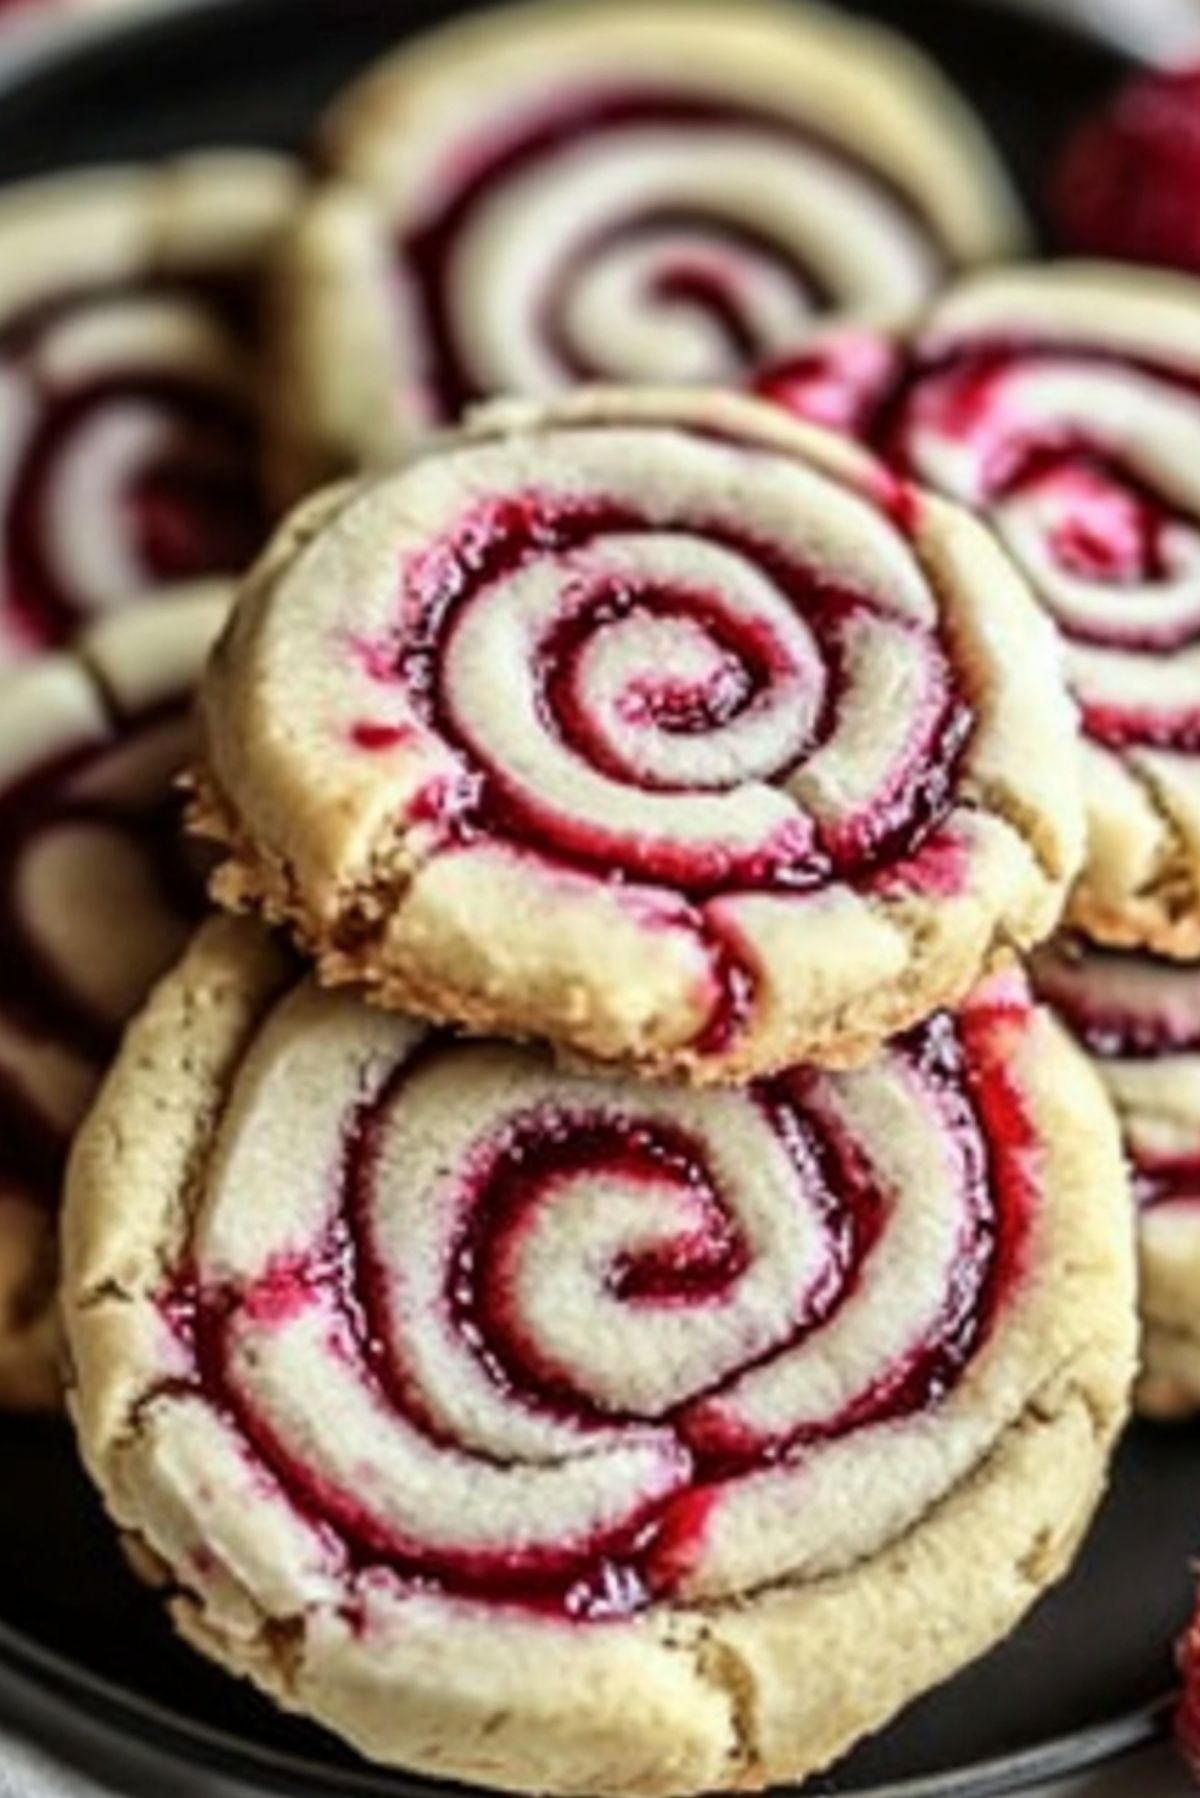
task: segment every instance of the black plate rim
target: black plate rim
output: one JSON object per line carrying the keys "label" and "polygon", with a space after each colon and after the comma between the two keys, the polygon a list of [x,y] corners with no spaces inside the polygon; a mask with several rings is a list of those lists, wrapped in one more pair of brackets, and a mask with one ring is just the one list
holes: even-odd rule
{"label": "black plate rim", "polygon": [[[166,17],[229,11],[244,0],[153,0],[151,4],[122,13],[73,14],[69,11],[49,20],[36,15],[9,25],[9,35],[0,64],[0,98],[7,86],[44,72],[58,57],[108,43],[125,32],[163,21]],[[1153,30],[1138,28],[1139,13],[1121,20],[1106,6],[1084,14],[1073,7],[1055,16],[1046,13],[1044,0],[971,0],[992,10],[1024,13],[1032,22],[1096,42],[1131,60],[1156,61],[1162,54],[1162,43]],[[822,0],[822,4],[836,4],[836,0]]]}
{"label": "black plate rim", "polygon": [[[114,1749],[145,1748],[187,1767],[228,1775],[264,1794],[327,1796],[333,1782],[346,1798],[449,1798],[455,1794],[476,1798],[477,1790],[398,1769],[325,1763],[251,1740],[188,1716],[105,1677],[88,1666],[46,1647],[0,1618],[0,1666],[53,1705],[83,1713]],[[1167,1694],[1103,1722],[946,1772],[863,1789],[853,1798],[999,1798],[1093,1769],[1159,1741],[1168,1730],[1173,1694]],[[54,72],[55,64],[162,22],[169,8],[160,0],[151,8],[115,16],[33,18],[16,26],[0,64],[0,102],[7,90]],[[1062,33],[1091,39],[1132,59],[1148,51],[1104,13],[1097,19],[1064,14],[1050,22]],[[170,12],[194,16],[228,13],[246,0],[171,0]],[[974,0],[996,11],[1031,11],[1028,0]]]}

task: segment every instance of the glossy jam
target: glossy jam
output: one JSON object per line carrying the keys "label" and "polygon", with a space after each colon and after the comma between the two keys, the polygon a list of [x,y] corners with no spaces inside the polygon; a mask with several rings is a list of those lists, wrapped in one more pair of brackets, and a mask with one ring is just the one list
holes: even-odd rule
{"label": "glossy jam", "polygon": [[[1109,597],[1125,595],[1123,612],[1106,609],[1093,619],[1053,609],[1057,628],[1069,644],[1133,655],[1171,655],[1200,645],[1200,605],[1159,619],[1154,616],[1155,593],[1173,578],[1171,533],[1197,534],[1197,522],[1151,486],[1112,444],[1090,439],[1081,424],[1067,429],[1058,418],[1023,420],[1007,397],[1008,385],[1039,364],[1129,371],[1200,398],[1200,382],[1180,371],[1096,349],[1004,342],[974,344],[969,351],[934,357],[913,369],[880,418],[878,445],[894,465],[910,471],[914,436],[924,428],[969,447],[976,465],[973,504],[986,515],[1013,503],[1040,508],[1047,554],[1064,576]],[[1200,749],[1200,704],[1163,702],[1152,705],[1091,697],[1083,683],[1077,691],[1085,733],[1106,748],[1157,747],[1193,753]]]}
{"label": "glossy jam", "polygon": [[901,375],[904,355],[899,347],[883,335],[846,328],[793,355],[767,366],[756,375],[751,386],[755,394],[776,404],[804,422],[820,425],[865,440],[871,440],[882,408]]}
{"label": "glossy jam", "polygon": [[[900,1049],[956,1140],[967,1173],[961,1247],[942,1310],[927,1333],[845,1410],[794,1434],[751,1445],[698,1426],[697,1404],[722,1388],[692,1397],[658,1423],[674,1427],[692,1470],[684,1488],[626,1518],[619,1528],[554,1550],[457,1553],[384,1538],[376,1521],[345,1492],[332,1493],[268,1428],[227,1361],[231,1319],[248,1313],[268,1327],[333,1298],[345,1351],[392,1407],[444,1446],[390,1346],[386,1271],[375,1263],[364,1198],[376,1176],[376,1135],[390,1105],[401,1104],[414,1067],[400,1067],[379,1099],[362,1109],[346,1141],[340,1221],[312,1252],[273,1266],[250,1289],[206,1288],[184,1267],[161,1295],[162,1314],[192,1372],[172,1378],[169,1391],[201,1391],[242,1434],[250,1456],[264,1460],[299,1514],[335,1539],[356,1567],[388,1566],[402,1577],[468,1596],[582,1620],[630,1614],[671,1589],[691,1563],[724,1488],[768,1466],[796,1463],[816,1443],[934,1408],[955,1385],[1020,1279],[1029,1220],[1036,1203],[1037,1140],[1011,1064],[1028,1009],[1003,1002],[977,1009],[961,1028],[941,1017],[905,1039]],[[694,1226],[673,1247],[619,1259],[607,1272],[613,1294],[631,1308],[715,1305],[746,1265],[747,1247],[726,1213],[702,1146],[677,1127],[629,1116],[626,1090],[609,1109],[579,1111],[552,1103],[519,1113],[461,1174],[470,1195],[441,1298],[453,1328],[501,1391],[523,1405],[588,1426],[640,1421],[599,1410],[562,1369],[545,1365],[524,1330],[511,1269],[528,1221],[574,1174],[602,1174],[634,1189],[666,1181],[690,1194]],[[880,1190],[856,1147],[808,1103],[811,1077],[801,1071],[750,1089],[816,1202],[829,1245],[824,1274],[803,1299],[791,1343],[819,1329],[852,1295],[871,1254],[886,1252],[886,1218],[896,1196]],[[452,1050],[435,1038],[419,1052],[417,1066]]]}
{"label": "glossy jam", "polygon": [[[460,617],[487,588],[543,557],[553,558],[646,528],[634,513],[602,502],[567,502],[533,492],[480,504],[449,534],[405,568],[399,649],[376,643],[359,647],[364,666],[381,685],[397,680],[440,737],[457,748],[467,777],[447,794],[453,809],[441,822],[449,839],[502,839],[609,878],[656,881],[701,902],[730,890],[808,890],[834,879],[869,881],[880,868],[914,854],[950,811],[959,760],[972,726],[972,714],[959,693],[934,635],[923,636],[930,657],[945,672],[935,715],[915,721],[927,748],[904,767],[899,784],[863,816],[816,834],[801,820],[747,857],[721,847],[659,845],[599,835],[585,822],[550,814],[470,745],[442,677],[443,646]],[[544,718],[584,760],[604,764],[591,721],[575,695],[574,662],[591,635],[633,612],[691,619],[723,650],[716,680],[682,695],[648,676],[641,697],[662,728],[681,734],[704,731],[751,705],[773,680],[777,650],[769,635],[732,619],[715,594],[600,584],[562,618],[541,642],[536,673]],[[801,761],[827,740],[837,724],[846,689],[843,646],[853,625],[873,611],[868,597],[827,583],[818,572],[790,562],[766,544],[721,529],[654,523],[656,535],[673,530],[727,547],[761,570],[811,628],[825,662],[826,698]],[[387,727],[364,717],[353,726],[352,739],[370,749],[390,744]],[[627,786],[646,784],[624,766],[614,771]]]}

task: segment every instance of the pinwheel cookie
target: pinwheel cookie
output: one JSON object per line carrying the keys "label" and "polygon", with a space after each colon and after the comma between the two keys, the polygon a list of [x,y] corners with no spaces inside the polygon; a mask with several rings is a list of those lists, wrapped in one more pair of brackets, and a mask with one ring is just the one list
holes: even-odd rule
{"label": "pinwheel cookie", "polygon": [[187,712],[196,673],[225,609],[226,593],[213,588],[172,596],[169,604],[126,612],[93,629],[74,653],[48,656],[0,682],[0,1406],[49,1405],[58,1397],[53,1293],[59,1189],[68,1141],[118,1040],[121,1026],[186,940],[203,906],[203,880],[182,839],[172,785],[185,758],[189,729]]}
{"label": "pinwheel cookie", "polygon": [[939,305],[918,343],[915,368],[880,440],[898,467],[982,511],[1022,568],[1061,633],[1084,732],[1089,849],[1071,907],[1072,920],[1095,938],[1186,956],[1200,955],[1200,289],[1183,278],[1066,264],[968,280]]}
{"label": "pinwheel cookie", "polygon": [[1140,1298],[1143,1321],[1142,1373],[1138,1391],[1139,1408],[1152,1414],[1173,1415],[1200,1412],[1200,965],[1176,963],[1144,953],[1104,950],[1069,937],[1039,952],[1034,962],[1036,986],[1092,1056],[1117,1109],[1133,1174],[1138,1213],[1141,1266]]}
{"label": "pinwheel cookie", "polygon": [[261,152],[212,152],[153,168],[105,169],[50,178],[0,192],[0,665],[66,639],[98,615],[153,587],[242,569],[266,531],[259,467],[254,327],[260,262],[296,195],[293,174],[281,160]]}
{"label": "pinwheel cookie", "polygon": [[290,976],[251,924],[212,921],[137,1023],[72,1158],[66,1230],[66,1305],[81,1445],[117,1522],[170,1586],[175,1621],[197,1646],[378,1759],[442,1775],[543,1792],[678,1793],[802,1778],[1005,1633],[1065,1565],[1095,1505],[1132,1376],[1135,1330],[1129,1201],[1112,1114],[1090,1069],[1012,974],[992,976],[953,1018],[942,1014],[855,1074],[787,1073],[747,1089],[703,1093],[562,1071],[544,1049],[457,1039]]}
{"label": "pinwheel cookie", "polygon": [[762,3],[557,4],[499,9],[406,46],[343,97],[323,137],[329,181],[301,215],[279,271],[277,315],[280,483],[294,499],[328,476],[391,459],[432,423],[455,419],[465,404],[500,393],[543,395],[578,381],[722,384],[797,338],[826,310],[901,313],[931,295],[951,269],[1011,252],[1021,233],[1014,200],[979,128],[933,68],[891,35],[817,7]]}
{"label": "pinwheel cookie", "polygon": [[206,680],[196,823],[230,848],[218,896],[290,923],[328,982],[357,981],[385,1003],[500,1033],[541,1035],[595,1058],[724,1082],[803,1059],[843,1064],[965,990],[1000,938],[1030,944],[1054,928],[1082,843],[1074,726],[1046,625],[1004,556],[966,512],[905,490],[852,447],[794,424],[772,407],[710,392],[596,391],[496,407],[389,478],[321,496],[286,525],[245,590]]}

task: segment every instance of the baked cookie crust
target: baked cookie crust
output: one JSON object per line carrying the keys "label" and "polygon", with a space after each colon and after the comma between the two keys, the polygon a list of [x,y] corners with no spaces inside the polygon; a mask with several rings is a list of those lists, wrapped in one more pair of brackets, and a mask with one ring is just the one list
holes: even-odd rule
{"label": "baked cookie crust", "polygon": [[1200,967],[1148,954],[1102,949],[1072,935],[1047,946],[1032,959],[1035,986],[1090,1055],[1116,1109],[1131,1170],[1137,1214],[1140,1269],[1139,1298],[1143,1332],[1137,1407],[1144,1415],[1181,1418],[1200,1412]]}
{"label": "baked cookie crust", "polygon": [[712,392],[589,391],[542,406],[513,402],[486,410],[391,477],[318,497],[286,524],[248,582],[203,687],[204,753],[193,820],[230,852],[214,888],[223,901],[288,924],[329,983],[355,982],[384,1004],[502,1034],[537,1035],[594,1059],[725,1084],[803,1060],[845,1065],[965,990],[1000,945],[1030,945],[1052,931],[1079,861],[1081,829],[1075,728],[1049,630],[1005,557],[966,512],[902,487],[853,447],[795,425],[772,407]]}
{"label": "baked cookie crust", "polygon": [[[831,1253],[844,1188],[812,1239],[794,1229],[798,1180],[806,1218],[822,1176],[790,1158],[778,1189],[744,1136],[771,1130],[753,1095],[631,1085],[557,1069],[542,1050],[453,1040],[302,981],[255,925],[212,920],[136,1022],[74,1153],[65,1230],[65,1304],[74,1373],[73,1413],[86,1459],[119,1526],[167,1579],[175,1623],[196,1646],[380,1761],[520,1791],[679,1793],[803,1778],[1002,1636],[1067,1564],[1095,1505],[1127,1402],[1135,1340],[1129,1200],[1112,1115],[1092,1071],[1011,974],[992,977],[961,1012],[857,1074],[785,1076],[776,1101],[845,1130],[901,1198],[847,1299],[796,1346],[773,1313],[793,1258]],[[504,1189],[517,1204],[515,1230],[478,1236],[450,1291],[446,1218]],[[633,1162],[685,1131],[691,1171],[670,1150],[629,1210]],[[725,1254],[729,1286],[715,1314],[701,1296]],[[758,1461],[764,1445],[808,1428],[810,1444]],[[649,1295],[683,1277],[692,1284],[663,1312]],[[663,1251],[689,1240],[690,1276]],[[605,1265],[634,1284],[614,1296]],[[599,1322],[616,1305],[623,1330]]]}

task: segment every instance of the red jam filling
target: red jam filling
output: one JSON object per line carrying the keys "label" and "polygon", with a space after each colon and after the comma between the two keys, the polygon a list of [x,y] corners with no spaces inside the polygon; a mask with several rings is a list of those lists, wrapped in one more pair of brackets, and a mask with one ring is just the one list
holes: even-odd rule
{"label": "red jam filling", "polygon": [[[455,256],[479,213],[513,180],[574,153],[584,142],[600,145],[637,130],[660,130],[707,144],[748,135],[772,137],[844,170],[847,164],[909,220],[934,251],[938,241],[931,223],[916,212],[912,198],[875,166],[857,162],[844,144],[832,145],[795,120],[714,97],[699,98],[648,89],[625,88],[576,93],[456,149],[453,165],[439,171],[437,191],[419,222],[397,245],[399,264],[417,310],[419,331],[428,349],[422,383],[438,418],[451,420],[468,404],[489,395],[475,369],[471,344],[462,341],[454,321]],[[792,284],[809,304],[826,302],[813,269],[800,265],[789,247],[716,209],[702,214],[680,211],[633,214],[618,229],[581,248],[569,267],[551,272],[537,325],[562,366],[563,378],[581,381],[614,379],[620,369],[602,367],[572,339],[564,307],[581,266],[614,240],[679,230],[682,245],[698,233],[708,250],[701,261],[690,247],[648,276],[647,306],[701,308],[735,354],[749,368],[772,351],[741,295],[737,270],[763,264]]]}
{"label": "red jam filling", "polygon": [[[240,571],[262,542],[267,520],[258,474],[257,422],[246,403],[189,375],[119,366],[71,386],[37,372],[37,359],[44,337],[97,304],[176,291],[191,304],[202,303],[222,318],[239,320],[245,303],[216,284],[200,281],[175,289],[152,283],[143,288],[89,291],[37,309],[10,323],[0,339],[0,367],[10,369],[30,394],[34,416],[0,521],[1,600],[16,634],[33,646],[67,641],[97,610],[94,596],[75,590],[61,553],[76,525],[61,516],[63,470],[81,442],[112,418],[135,416],[152,428],[152,449],[127,471],[111,502],[119,508],[115,532],[145,588]],[[73,554],[87,567],[86,541]]]}
{"label": "red jam filling", "polygon": [[[1103,949],[1097,945],[1068,942],[1040,955],[1033,971],[1038,991],[1063,1019],[1076,1039],[1100,1060],[1132,1059],[1147,1060],[1200,1051],[1200,1010],[1165,1002],[1172,981],[1194,974],[1191,968],[1150,953]],[[1159,1000],[1131,998],[1123,1003],[1114,988],[1117,974],[1141,972],[1147,978],[1149,994],[1160,988]]]}
{"label": "red jam filling", "polygon": [[[115,722],[116,742],[64,752],[0,795],[0,1014],[41,1044],[56,1043],[100,1069],[111,1057],[119,1039],[121,1022],[98,1013],[72,982],[71,969],[57,964],[42,946],[35,921],[24,915],[19,893],[23,867],[41,840],[58,830],[77,826],[96,828],[134,844],[155,879],[164,909],[190,923],[203,913],[204,881],[181,833],[178,796],[168,791],[156,802],[134,804],[99,790],[109,756],[126,757],[143,734],[149,736],[178,715],[178,707],[168,706]],[[0,1178],[7,1173],[51,1202],[56,1199],[68,1144],[23,1094],[17,1081],[0,1073]],[[85,777],[92,790],[85,795],[72,790]],[[80,892],[78,905],[88,905],[88,894]]]}
{"label": "red jam filling", "polygon": [[[973,721],[935,635],[921,631],[922,650],[935,670],[927,714],[913,720],[913,747],[863,813],[823,829],[803,819],[747,851],[724,843],[655,841],[553,812],[475,742],[442,676],[447,643],[492,586],[542,558],[556,558],[643,530],[697,536],[694,525],[653,524],[605,502],[569,501],[535,492],[480,504],[447,536],[405,567],[399,650],[367,643],[358,652],[374,681],[400,681],[420,713],[461,758],[463,778],[440,792],[445,809],[438,821],[448,841],[499,838],[609,879],[661,883],[699,903],[734,890],[809,890],[835,879],[868,882],[890,863],[913,856],[951,811],[959,761]],[[615,764],[580,695],[577,670],[584,649],[621,619],[653,616],[694,623],[717,650],[708,678],[682,688],[651,668],[627,695],[627,704],[640,706],[660,731],[679,736],[703,734],[765,701],[782,669],[783,649],[768,628],[737,615],[718,592],[603,580],[564,585],[564,610],[539,642],[536,675],[541,721],[578,759],[632,789],[667,790],[626,762]],[[854,627],[878,615],[869,597],[832,584],[749,535],[706,526],[698,533],[759,569],[811,630],[824,662],[824,697],[808,743],[761,778],[781,780],[831,738],[850,698],[845,649]],[[386,746],[389,728],[364,718],[353,727],[353,740],[368,748]]]}
{"label": "red jam filling", "polygon": [[[162,1313],[193,1370],[164,1390],[204,1394],[245,1440],[247,1454],[268,1466],[291,1505],[362,1569],[381,1566],[438,1590],[583,1620],[633,1613],[673,1586],[702,1544],[706,1522],[729,1484],[770,1466],[800,1462],[814,1443],[932,1409],[956,1384],[1018,1282],[1028,1220],[1035,1203],[1036,1138],[1010,1066],[1013,1037],[1029,1014],[1001,1004],[977,1007],[960,1025],[939,1017],[897,1046],[960,1150],[963,1169],[961,1243],[941,1311],[898,1360],[834,1416],[768,1441],[743,1442],[699,1427],[699,1407],[747,1371],[740,1369],[653,1422],[674,1431],[687,1465],[683,1485],[587,1539],[542,1550],[514,1543],[508,1552],[430,1548],[393,1538],[346,1491],[336,1491],[271,1429],[229,1355],[233,1327],[248,1315],[268,1330],[318,1305],[335,1316],[337,1349],[379,1399],[440,1447],[454,1449],[422,1406],[417,1376],[397,1351],[386,1262],[393,1246],[376,1238],[377,1142],[415,1071],[452,1050],[435,1038],[361,1111],[347,1137],[337,1227],[307,1256],[301,1251],[248,1288],[206,1287],[192,1273],[181,1273],[162,1295]],[[546,1103],[516,1114],[454,1180],[465,1200],[441,1295],[447,1321],[500,1393],[522,1407],[591,1428],[644,1422],[602,1408],[530,1337],[513,1272],[524,1234],[580,1173],[606,1176],[634,1189],[669,1186],[688,1195],[691,1223],[674,1242],[615,1259],[605,1275],[612,1294],[630,1308],[718,1307],[747,1264],[750,1248],[728,1213],[702,1144],[659,1118],[631,1119],[624,1094],[610,1109]],[[778,1136],[828,1240],[820,1271],[798,1303],[793,1335],[762,1360],[793,1347],[834,1317],[855,1291],[871,1256],[886,1253],[888,1218],[899,1197],[882,1189],[858,1145],[808,1101],[813,1076],[800,1072],[757,1085],[749,1095]]]}

